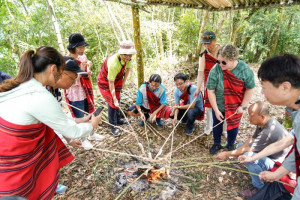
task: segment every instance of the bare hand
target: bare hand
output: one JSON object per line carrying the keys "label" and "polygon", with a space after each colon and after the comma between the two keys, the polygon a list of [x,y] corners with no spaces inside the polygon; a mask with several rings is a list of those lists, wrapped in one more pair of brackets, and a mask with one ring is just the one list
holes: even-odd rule
{"label": "bare hand", "polygon": [[215,115],[217,119],[221,122],[223,122],[224,118],[223,114],[218,110],[216,113],[215,111]]}
{"label": "bare hand", "polygon": [[173,124],[174,127],[176,125],[178,120],[175,118],[174,118],[172,122]]}
{"label": "bare hand", "polygon": [[84,71],[86,70],[87,62],[85,61],[83,62],[81,62],[80,66],[81,70],[85,70]]}
{"label": "bare hand", "polygon": [[92,115],[91,123],[94,129],[98,127],[98,126],[101,121],[101,116],[102,116],[100,113],[99,115],[95,117],[96,116]]}
{"label": "bare hand", "polygon": [[226,153],[227,152],[222,152],[218,153],[215,157],[217,159],[222,160],[226,160],[228,157]]}
{"label": "bare hand", "polygon": [[144,113],[141,113],[140,116],[140,117],[144,122],[146,119]]}
{"label": "bare hand", "polygon": [[88,77],[91,77],[93,73],[91,72],[93,71],[88,71]]}
{"label": "bare hand", "polygon": [[197,98],[200,93],[200,89],[197,89],[194,93],[194,98]]}
{"label": "bare hand", "polygon": [[238,157],[238,161],[239,159],[240,163],[245,163],[252,162],[256,161],[251,157],[253,156],[242,155]]}
{"label": "bare hand", "polygon": [[119,103],[117,99],[117,98],[112,99],[114,100],[114,105],[117,107],[119,107]]}
{"label": "bare hand", "polygon": [[82,118],[81,117],[80,123],[84,123],[89,122],[91,118],[91,114],[90,114],[88,115],[87,115]]}
{"label": "bare hand", "polygon": [[82,144],[79,140],[75,139],[76,140],[72,140],[69,144],[71,146],[75,148],[80,147],[81,147]]}
{"label": "bare hand", "polygon": [[264,171],[260,173],[259,176],[260,179],[263,180],[270,182],[278,181],[281,177],[278,177],[275,172],[265,171]]}
{"label": "bare hand", "polygon": [[156,119],[156,113],[155,112],[151,114],[150,117],[150,122],[154,123],[154,122]]}
{"label": "bare hand", "polygon": [[236,115],[237,114],[243,113],[244,110],[243,109],[241,106],[239,106],[236,111]]}

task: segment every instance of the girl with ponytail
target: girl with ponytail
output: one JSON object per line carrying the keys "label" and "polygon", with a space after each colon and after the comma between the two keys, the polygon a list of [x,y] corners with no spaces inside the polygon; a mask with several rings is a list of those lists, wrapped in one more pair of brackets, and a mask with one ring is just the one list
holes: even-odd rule
{"label": "girl with ponytail", "polygon": [[101,115],[97,117],[92,116],[91,122],[77,124],[65,115],[56,99],[43,87],[46,85],[54,86],[60,77],[65,64],[63,56],[52,47],[43,46],[35,50],[30,50],[25,52],[20,61],[20,67],[18,75],[13,79],[5,80],[0,86],[0,184],[0,197],[5,196],[17,195],[25,197],[29,199],[51,199],[55,192],[58,182],[60,168],[72,161],[74,157],[56,135],[54,130],[69,138],[75,138],[88,136],[98,125]]}

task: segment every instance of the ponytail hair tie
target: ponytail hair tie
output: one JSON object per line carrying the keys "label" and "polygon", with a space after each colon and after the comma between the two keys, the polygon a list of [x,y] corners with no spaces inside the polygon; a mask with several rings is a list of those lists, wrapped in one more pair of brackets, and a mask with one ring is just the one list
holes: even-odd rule
{"label": "ponytail hair tie", "polygon": [[34,48],[33,52],[34,51],[33,55],[36,55],[36,50]]}

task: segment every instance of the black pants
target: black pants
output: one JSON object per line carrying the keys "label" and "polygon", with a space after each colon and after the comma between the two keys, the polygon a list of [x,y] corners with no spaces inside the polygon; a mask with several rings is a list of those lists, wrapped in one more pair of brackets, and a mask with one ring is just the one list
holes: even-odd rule
{"label": "black pants", "polygon": [[[187,112],[185,116],[183,117],[182,122],[185,123],[186,123],[186,130],[192,130],[194,127],[194,123],[197,117],[201,115],[203,111],[202,112],[199,108],[195,107],[194,108],[190,108]],[[186,109],[179,109],[178,115],[177,118],[179,120],[181,119],[183,115],[186,111]],[[170,116],[170,118],[174,119],[174,116]]]}
{"label": "black pants", "polygon": [[284,188],[283,184],[282,184],[278,182],[266,182],[264,185],[255,195],[248,199],[249,200],[290,200],[292,197],[290,193]]}
{"label": "black pants", "polygon": [[118,121],[119,121],[121,117],[120,113],[120,109],[119,108],[117,109],[112,108],[108,103],[108,115],[109,123],[114,125],[116,126],[118,125]]}

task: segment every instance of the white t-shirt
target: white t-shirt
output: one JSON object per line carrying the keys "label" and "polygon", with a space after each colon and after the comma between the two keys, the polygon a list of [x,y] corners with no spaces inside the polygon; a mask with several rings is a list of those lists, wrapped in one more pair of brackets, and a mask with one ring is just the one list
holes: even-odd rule
{"label": "white t-shirt", "polygon": [[46,90],[44,86],[39,82],[33,78],[26,82],[21,84],[17,87],[9,91],[0,93],[0,117],[9,122],[20,125],[28,125],[32,124],[43,123],[51,128],[57,132],[61,133],[64,137],[72,138],[85,137],[91,132],[93,128],[90,123],[82,123],[78,124],[72,119],[68,118],[62,110],[60,105],[50,92]]}

